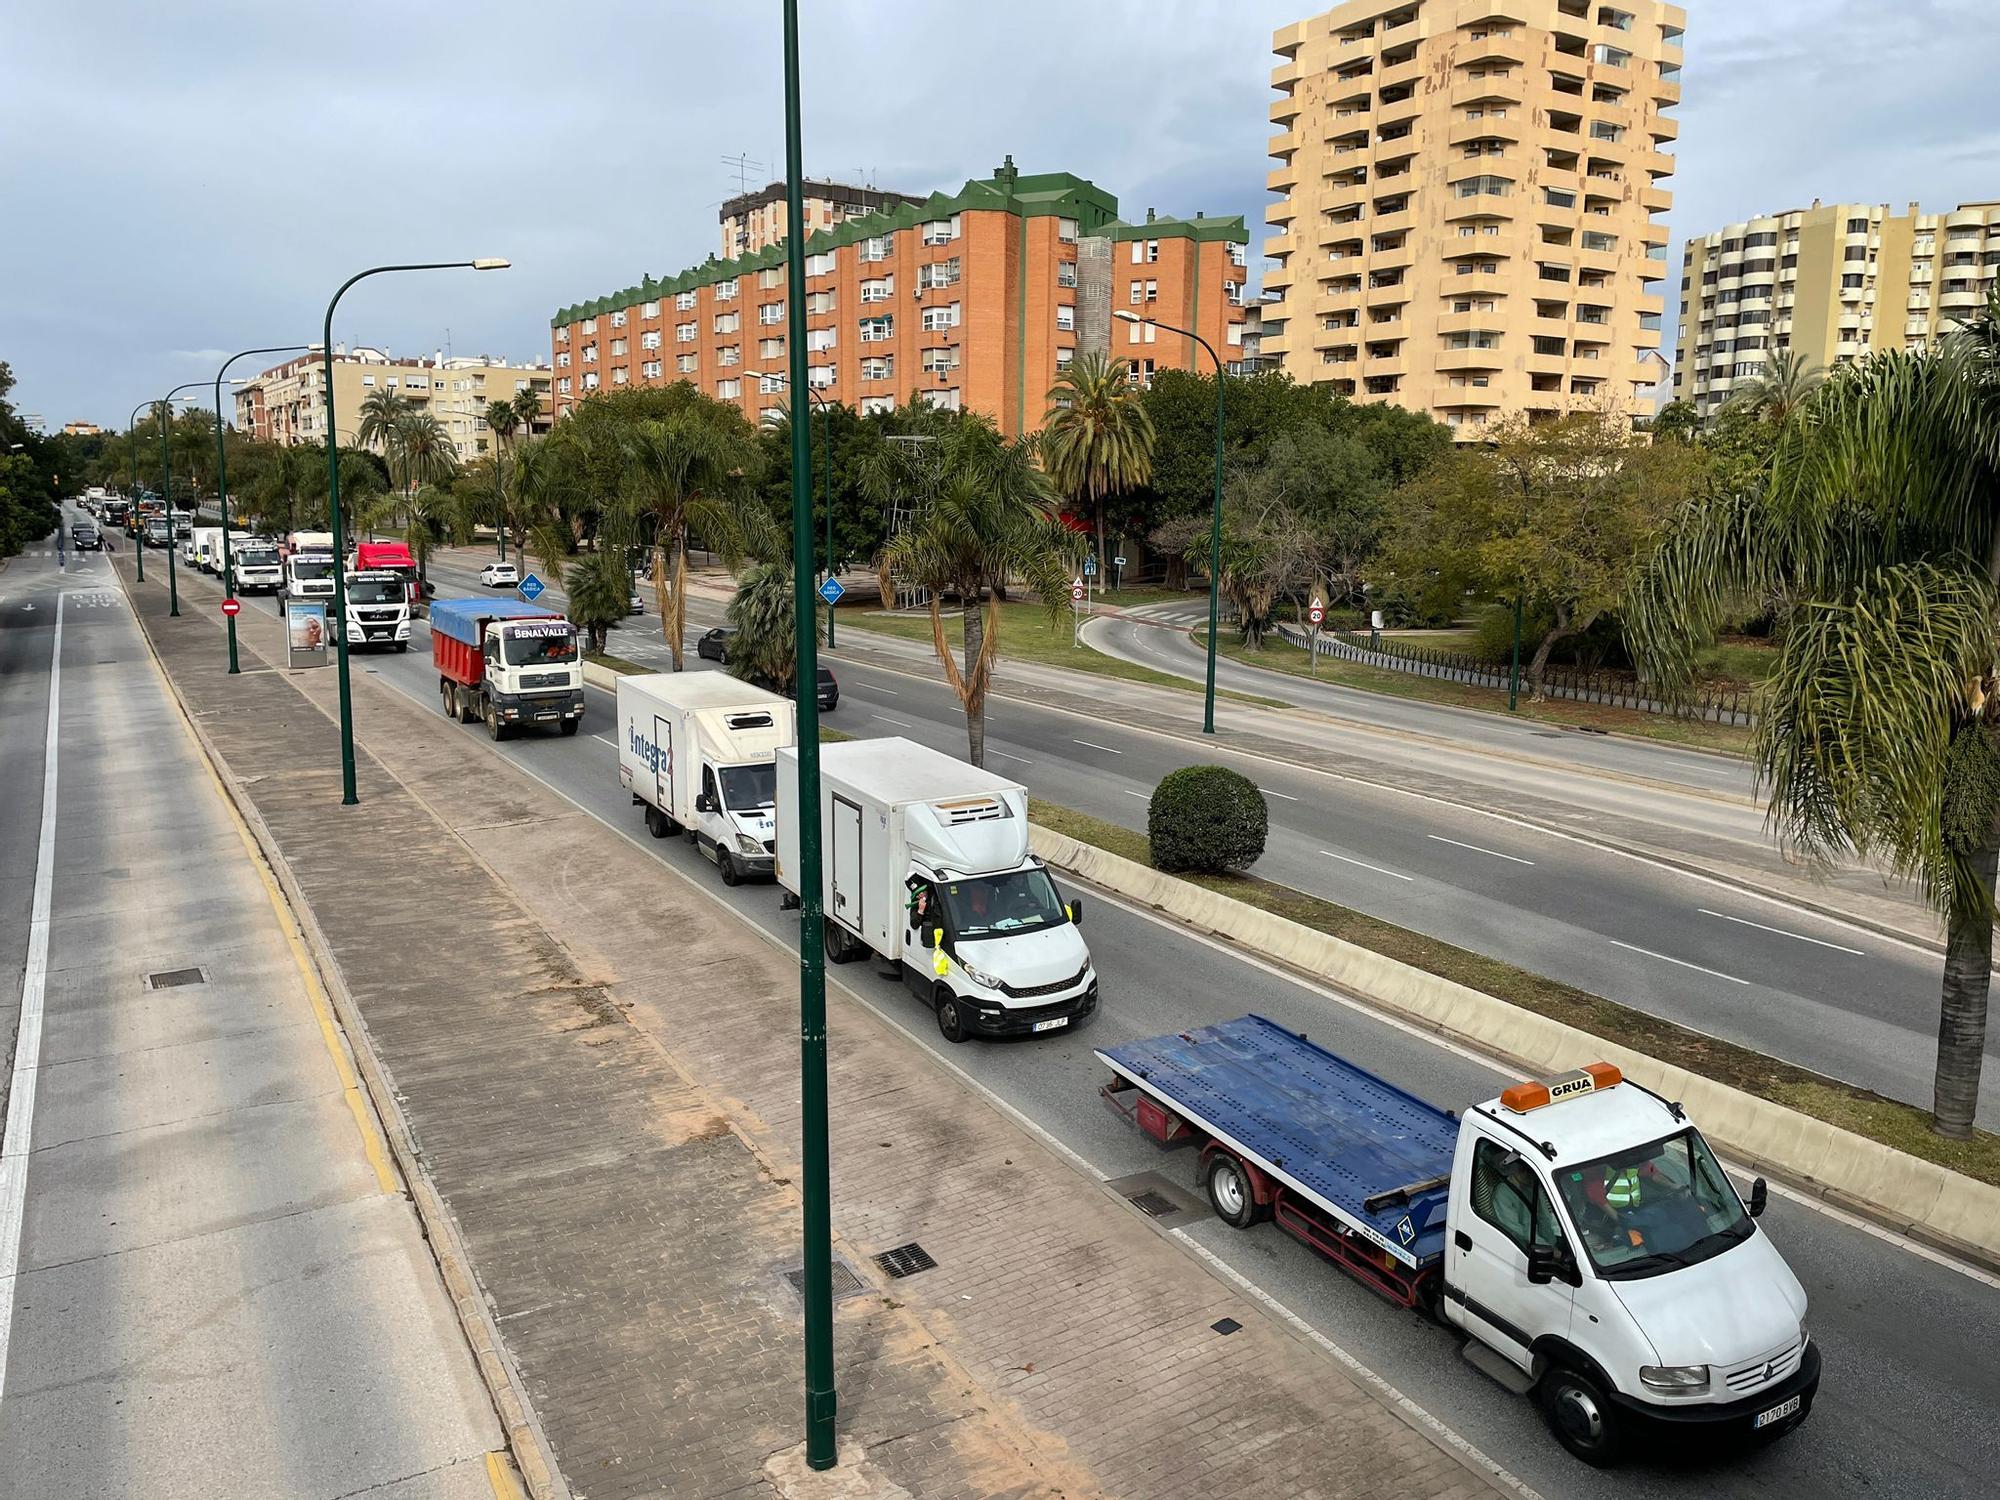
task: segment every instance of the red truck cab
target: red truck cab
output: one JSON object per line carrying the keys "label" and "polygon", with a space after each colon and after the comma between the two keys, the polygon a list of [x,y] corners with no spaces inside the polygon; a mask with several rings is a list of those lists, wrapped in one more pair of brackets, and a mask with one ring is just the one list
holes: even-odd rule
{"label": "red truck cab", "polygon": [[385,542],[363,541],[355,544],[349,567],[351,571],[384,571],[396,573],[404,579],[409,600],[414,604],[421,598],[417,565],[406,543],[394,541]]}

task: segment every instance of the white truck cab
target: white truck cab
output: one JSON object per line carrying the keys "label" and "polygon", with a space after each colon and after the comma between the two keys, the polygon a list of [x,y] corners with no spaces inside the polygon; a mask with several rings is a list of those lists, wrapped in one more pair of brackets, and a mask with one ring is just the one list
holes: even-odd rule
{"label": "white truck cab", "polygon": [[286,557],[284,566],[287,597],[300,600],[332,600],[334,555],[330,550],[297,549]]}
{"label": "white truck cab", "polygon": [[357,572],[346,578],[344,591],[346,619],[341,626],[350,650],[371,647],[407,652],[412,628],[408,589],[401,574],[383,570]]}
{"label": "white truck cab", "polygon": [[1517,1391],[1536,1388],[1558,1438],[1576,1455],[1596,1464],[1612,1463],[1634,1423],[1736,1428],[1771,1437],[1802,1421],[1819,1383],[1820,1358],[1807,1336],[1805,1291],[1756,1220],[1766,1201],[1760,1178],[1747,1205],[1681,1107],[1622,1079],[1615,1068],[1599,1063],[1559,1079],[1519,1084],[1464,1114],[1452,1166],[1440,1313],[1471,1336],[1470,1361]]}
{"label": "white truck cab", "polygon": [[250,537],[240,544],[232,541],[230,551],[231,582],[235,594],[269,593],[274,595],[283,592],[285,585],[285,573],[276,548],[267,542]]}

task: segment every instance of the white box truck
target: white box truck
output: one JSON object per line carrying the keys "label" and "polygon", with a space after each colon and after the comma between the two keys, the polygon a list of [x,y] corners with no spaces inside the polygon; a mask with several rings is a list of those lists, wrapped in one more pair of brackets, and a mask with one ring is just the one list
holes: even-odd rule
{"label": "white box truck", "polygon": [[203,572],[219,573],[222,542],[222,531],[220,527],[208,526],[194,526],[183,548],[183,560]]}
{"label": "white box truck", "polygon": [[[1081,901],[1061,896],[1043,863],[1031,853],[1025,789],[1016,783],[905,739],[890,738],[821,745],[821,845],[827,958],[839,964],[871,953],[897,966],[906,984],[932,1008],[947,1040],[1065,1030],[1094,1015],[1099,997],[1097,976],[1079,929]],[[777,753],[777,879],[796,896],[800,821],[796,748]]]}
{"label": "white box truck", "polygon": [[686,831],[729,886],[747,877],[770,875],[773,861],[774,756],[797,739],[793,701],[720,672],[620,676],[616,686],[620,779],[645,810],[647,826],[655,838]]}

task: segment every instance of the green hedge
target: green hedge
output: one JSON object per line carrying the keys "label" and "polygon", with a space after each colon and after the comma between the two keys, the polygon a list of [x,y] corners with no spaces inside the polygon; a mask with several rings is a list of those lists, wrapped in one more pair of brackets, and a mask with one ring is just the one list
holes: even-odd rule
{"label": "green hedge", "polygon": [[1263,854],[1268,831],[1268,808],[1263,795],[1252,780],[1223,766],[1205,765],[1182,768],[1167,775],[1157,786],[1149,804],[1148,833],[1154,867],[1167,872],[1223,873],[1247,868]]}

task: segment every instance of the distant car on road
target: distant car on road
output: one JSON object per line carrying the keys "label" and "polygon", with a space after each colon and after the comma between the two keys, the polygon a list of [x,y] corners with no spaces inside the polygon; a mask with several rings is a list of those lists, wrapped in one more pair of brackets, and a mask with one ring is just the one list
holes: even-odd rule
{"label": "distant car on road", "polygon": [[101,535],[98,528],[94,523],[86,521],[77,521],[70,528],[70,535],[73,545],[79,550],[100,550],[102,543]]}
{"label": "distant car on road", "polygon": [[494,561],[488,563],[481,568],[478,578],[483,586],[490,587],[517,586],[520,581],[519,570],[513,562]]}
{"label": "distant car on road", "polygon": [[734,627],[720,626],[711,629],[701,636],[696,644],[698,657],[726,664],[728,644],[735,633]]}

